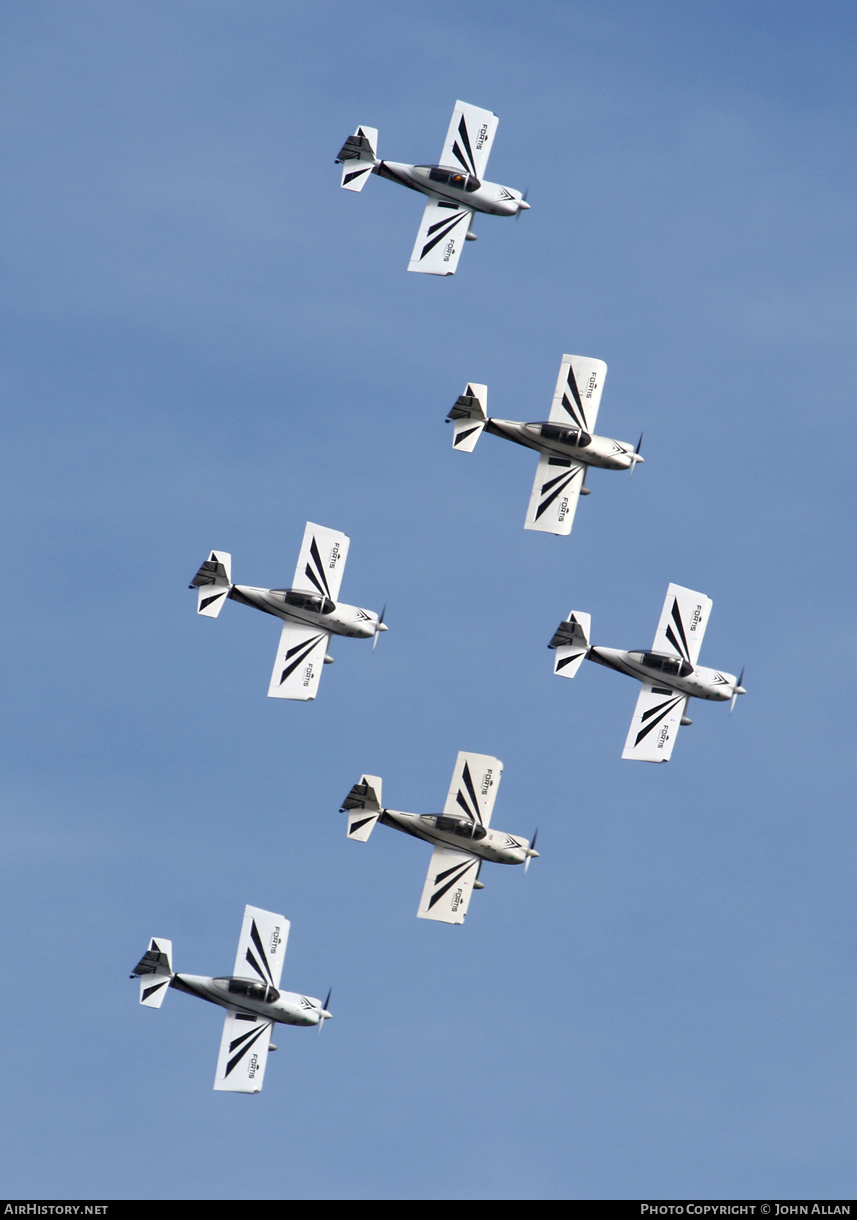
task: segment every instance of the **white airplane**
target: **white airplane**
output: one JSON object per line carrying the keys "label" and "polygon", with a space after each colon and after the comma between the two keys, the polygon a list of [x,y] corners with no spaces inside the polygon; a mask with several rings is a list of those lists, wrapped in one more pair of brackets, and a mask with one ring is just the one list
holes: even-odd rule
{"label": "white airplane", "polygon": [[626,759],[665,763],[669,760],[679,726],[692,724],[686,713],[690,697],[719,701],[731,700],[732,711],[738,696],[747,693],[742,685],[743,668],[740,677],[696,665],[712,602],[706,595],[670,583],[651,651],[628,651],[592,646],[590,642],[590,614],[573,611],[559,626],[548,647],[555,650],[554,674],[572,679],[585,658],[633,677],[643,683],[622,755]]}
{"label": "white airplane", "polygon": [[292,586],[288,589],[268,589],[236,585],[231,583],[231,557],[229,553],[212,551],[193,579],[190,588],[198,588],[198,613],[216,619],[227,599],[232,599],[284,620],[268,695],[293,700],[315,699],[323,664],[334,661],[327,653],[331,634],[374,639],[373,650],[380,632],[386,631],[383,609],[381,615],[336,601],[351,540],[343,533],[307,522]]}
{"label": "white airplane", "polygon": [[478,879],[483,860],[505,864],[525,864],[525,872],[531,859],[540,855],[535,849],[536,834],[531,844],[527,839],[488,829],[502,771],[502,763],[495,757],[459,751],[447,799],[442,814],[419,815],[387,809],[382,806],[382,779],[366,774],[352,787],[339,812],[348,812],[347,836],[351,839],[365,843],[378,820],[384,824],[433,844],[434,849],[418,910],[417,917],[457,924],[464,922],[473,889],[484,887]]}
{"label": "white airplane", "polygon": [[468,104],[458,100],[438,163],[434,165],[415,165],[379,160],[377,156],[378,130],[362,126],[346,140],[335,161],[343,165],[341,187],[353,191],[361,191],[372,172],[426,195],[428,200],[408,267],[409,271],[441,275],[454,275],[465,240],[477,240],[471,226],[476,212],[514,217],[530,206],[520,191],[482,180],[499,120],[492,112]]}
{"label": "white airplane", "polygon": [[472,452],[483,430],[538,451],[539,459],[524,528],[561,535],[571,532],[579,496],[590,494],[585,482],[588,466],[619,470],[633,469],[644,460],[640,455],[641,436],[637,446],[593,434],[607,368],[602,360],[565,354],[562,360],[548,421],[527,423],[488,418],[487,413],[487,386],[470,382],[450,411],[446,421],[454,423],[453,448],[465,452]]}
{"label": "white airplane", "polygon": [[174,973],[172,969],[172,941],[153,937],[149,947],[130,975],[140,977],[140,1004],[159,1009],[170,986],[227,1009],[213,1089],[256,1094],[261,1090],[269,1051],[277,1049],[272,1040],[274,1024],[319,1026],[332,1015],[328,1010],[330,992],[324,1003],[312,997],[278,990],[290,925],[284,916],[246,905],[238,949],[232,976],[216,978]]}

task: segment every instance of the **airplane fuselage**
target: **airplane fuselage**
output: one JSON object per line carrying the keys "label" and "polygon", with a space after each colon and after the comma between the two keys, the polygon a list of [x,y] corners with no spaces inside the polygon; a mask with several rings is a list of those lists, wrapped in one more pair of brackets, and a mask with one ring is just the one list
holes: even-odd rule
{"label": "airplane fuselage", "polygon": [[489,418],[485,426],[485,431],[538,451],[578,461],[593,466],[610,469],[627,469],[637,462],[644,460],[635,453],[634,445],[609,438],[590,434],[576,427],[544,421],[524,422]]}
{"label": "airplane fuselage", "polygon": [[483,827],[464,818],[448,817],[442,814],[420,815],[387,809],[383,809],[379,816],[379,821],[386,825],[431,843],[466,852],[489,861],[504,864],[521,864],[527,861],[530,844],[528,839]]}
{"label": "airplane fuselage", "polygon": [[530,206],[523,200],[522,193],[502,185],[478,179],[455,168],[432,165],[413,165],[380,160],[373,168],[372,172],[432,198],[460,207],[464,206],[478,212],[497,215],[514,215]]}
{"label": "airplane fuselage", "polygon": [[236,978],[215,978],[176,973],[170,980],[171,987],[226,1008],[287,1025],[313,1026],[330,1017],[319,999],[275,989],[256,980]]}
{"label": "airplane fuselage", "polygon": [[[378,628],[379,616],[373,612],[330,599],[317,594],[291,590],[276,590],[233,585],[228,594],[229,598],[284,620],[301,622],[338,635],[361,638],[372,638]],[[382,625],[381,630],[386,630],[386,626]]]}
{"label": "airplane fuselage", "polygon": [[592,661],[626,674],[640,681],[678,691],[688,696],[716,701],[727,701],[732,698],[738,683],[734,675],[700,666],[694,666],[676,656],[654,652],[650,650],[626,651],[602,647],[590,647],[587,656]]}

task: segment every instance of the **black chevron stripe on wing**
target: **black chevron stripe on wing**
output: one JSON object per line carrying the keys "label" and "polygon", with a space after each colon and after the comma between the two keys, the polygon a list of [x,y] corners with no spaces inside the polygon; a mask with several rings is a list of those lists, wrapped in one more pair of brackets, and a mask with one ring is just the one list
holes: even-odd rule
{"label": "black chevron stripe on wing", "polygon": [[668,625],[666,632],[666,638],[676,649],[683,659],[689,662],[690,656],[685,630],[681,617],[678,599],[674,598],[673,605],[670,616],[676,630],[673,630],[673,625]]}
{"label": "black chevron stripe on wing", "polygon": [[588,426],[584,409],[574,373],[573,367],[570,362],[567,380],[567,388],[563,393],[562,404],[567,413],[582,430],[588,431]]}
{"label": "black chevron stripe on wing", "polygon": [[250,935],[252,943],[256,950],[256,955],[249,946],[246,953],[247,961],[263,981],[274,985],[274,980],[266,952],[259,933],[255,918],[251,924]]}
{"label": "black chevron stripe on wing", "polygon": [[257,1030],[251,1030],[230,1042],[229,1051],[237,1051],[227,1064],[224,1076],[228,1077],[263,1033],[269,1032],[271,1028],[271,1022],[266,1022]]}
{"label": "black chevron stripe on wing", "polygon": [[542,485],[541,492],[542,498],[534,518],[538,520],[554,501],[581,472],[581,467],[577,466],[568,472],[555,476]]}
{"label": "black chevron stripe on wing", "polygon": [[466,812],[472,821],[482,824],[482,819],[478,801],[470,770],[469,764],[465,762],[462,775],[462,779],[466,792],[459,786],[456,802]]}
{"label": "black chevron stripe on wing", "polygon": [[635,738],[635,748],[659,724],[681,704],[685,701],[686,696],[682,694],[671,698],[646,711],[641,718],[642,727]]}
{"label": "black chevron stripe on wing", "polygon": [[478,866],[479,861],[474,857],[462,865],[458,864],[436,875],[434,881],[435,887],[446,881],[434,893],[428,904],[429,911],[447,892],[450,888],[463,878],[472,869]]}
{"label": "black chevron stripe on wing", "polygon": [[330,590],[318,548],[315,536],[313,536],[310,548],[310,562],[307,563],[305,571],[306,575],[322,595],[330,597]]}
{"label": "black chevron stripe on wing", "polygon": [[279,685],[283,684],[292,673],[306,658],[319,642],[325,638],[326,633],[322,632],[315,635],[308,641],[304,641],[288,650],[285,655],[285,660],[289,662],[283,670],[279,681]]}
{"label": "black chevron stripe on wing", "polygon": [[444,218],[430,226],[427,231],[427,235],[435,234],[423,247],[420,256],[421,260],[463,220],[471,214],[466,208],[450,218]]}
{"label": "black chevron stripe on wing", "polygon": [[458,129],[460,140],[456,140],[453,146],[453,153],[463,167],[467,172],[476,176],[475,162],[465,118],[462,113]]}

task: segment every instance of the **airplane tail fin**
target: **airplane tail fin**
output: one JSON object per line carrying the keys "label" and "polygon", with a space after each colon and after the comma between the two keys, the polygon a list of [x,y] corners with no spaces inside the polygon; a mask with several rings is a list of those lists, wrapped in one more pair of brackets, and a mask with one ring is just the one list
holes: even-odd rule
{"label": "airplane tail fin", "polygon": [[377,153],[378,131],[374,128],[360,126],[353,135],[349,136],[336,158],[336,164],[342,163],[342,177],[341,186],[345,189],[358,192],[362,189],[378,162]]}
{"label": "airplane tail fin", "polygon": [[487,386],[469,382],[465,391],[456,401],[447,417],[447,422],[454,422],[453,448],[466,452],[472,452],[487,421]]}
{"label": "airplane tail fin", "polygon": [[340,808],[340,812],[349,812],[347,834],[349,838],[363,842],[367,841],[382,810],[382,778],[364,774],[358,783],[353,786]]}
{"label": "airplane tail fin", "polygon": [[140,976],[140,1003],[147,1006],[159,1008],[162,1004],[173,975],[171,959],[172,951],[171,940],[152,938],[149,947],[132,972],[132,977]]}
{"label": "airplane tail fin", "polygon": [[231,577],[231,557],[229,553],[212,551],[208,559],[204,562],[191,582],[190,588],[198,587],[198,613],[210,617],[218,617],[232,586]]}
{"label": "airplane tail fin", "polygon": [[591,614],[572,611],[567,620],[561,622],[548,646],[556,651],[553,673],[569,678],[573,677],[588,654],[590,642]]}

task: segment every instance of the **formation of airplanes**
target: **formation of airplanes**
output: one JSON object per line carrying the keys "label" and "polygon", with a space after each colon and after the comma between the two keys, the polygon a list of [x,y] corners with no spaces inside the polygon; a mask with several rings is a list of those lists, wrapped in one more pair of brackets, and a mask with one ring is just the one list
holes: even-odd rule
{"label": "formation of airplanes", "polygon": [[[290,925],[285,916],[247,905],[232,975],[213,977],[174,973],[171,941],[155,937],[131,974],[140,979],[140,1004],[159,1009],[170,987],[226,1009],[214,1089],[255,1094],[261,1090],[275,1025],[321,1026],[330,1016],[330,991],[325,1001],[279,989]],[[526,422],[488,417],[486,385],[470,381],[449,412],[455,450],[471,453],[483,431],[537,451],[538,462],[524,529],[569,535],[590,467],[632,472],[641,461],[642,433],[636,445],[594,433],[608,365],[598,358],[563,355],[548,419]],[[460,751],[442,812],[417,814],[384,807],[381,777],[364,773],[343,801],[348,838],[365,843],[378,822],[431,844],[432,854],[416,917],[451,924],[463,924],[484,862],[528,866],[539,854],[532,840],[490,828],[503,766],[496,756]],[[642,685],[622,756],[628,760],[668,762],[679,726],[692,723],[686,713],[691,697],[734,704],[744,692],[743,677],[697,665],[712,603],[707,596],[671,582],[651,649],[625,651],[591,644],[591,614],[572,610],[547,645],[555,652],[554,674],[571,679],[586,659],[636,678]],[[190,583],[198,592],[197,614],[215,619],[229,599],[277,617],[282,625],[268,696],[304,702],[315,698],[333,634],[376,641],[387,628],[383,615],[338,601],[350,540],[343,532],[307,522],[291,587],[273,589],[232,584],[230,553],[212,550]],[[483,179],[499,120],[492,112],[457,101],[438,164],[414,165],[379,160],[377,129],[359,126],[338,154],[344,189],[360,192],[373,172],[428,197],[408,270],[446,276],[454,274],[476,213],[516,216],[530,207],[523,193]]]}
{"label": "formation of airplanes", "polygon": [[381,160],[377,157],[378,133],[376,128],[361,126],[346,140],[335,161],[342,164],[342,188],[355,192],[361,191],[373,173],[429,197],[408,266],[409,271],[445,276],[454,275],[465,241],[477,239],[471,227],[476,213],[515,217],[530,206],[520,191],[483,179],[499,120],[494,113],[458,100],[456,104],[438,163],[417,165]]}

